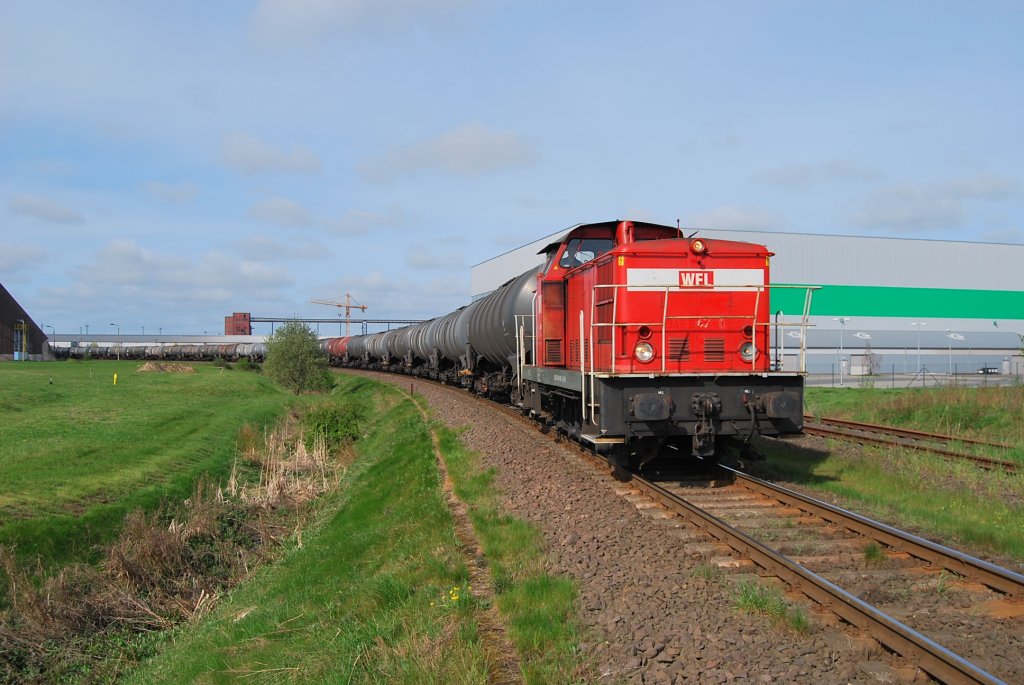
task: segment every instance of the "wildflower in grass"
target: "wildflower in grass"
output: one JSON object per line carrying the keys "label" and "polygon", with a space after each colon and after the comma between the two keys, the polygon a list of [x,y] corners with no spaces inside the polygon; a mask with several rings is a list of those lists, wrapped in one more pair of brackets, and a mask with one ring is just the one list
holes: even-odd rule
{"label": "wildflower in grass", "polygon": [[453,605],[458,604],[464,594],[468,594],[469,587],[468,585],[464,588],[461,586],[454,586],[447,591],[448,599],[448,603]]}

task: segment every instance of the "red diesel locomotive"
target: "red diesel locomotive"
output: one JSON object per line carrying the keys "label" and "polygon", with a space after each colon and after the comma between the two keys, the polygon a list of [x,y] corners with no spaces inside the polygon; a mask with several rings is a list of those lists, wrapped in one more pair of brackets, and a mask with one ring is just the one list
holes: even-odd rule
{"label": "red diesel locomotive", "polygon": [[417,325],[376,334],[323,341],[333,360],[344,365],[410,373],[462,385],[515,405],[544,424],[592,446],[617,464],[638,467],[666,447],[713,459],[731,447],[753,456],[749,441],[755,434],[780,435],[802,430],[803,373],[773,371],[770,358],[769,250],[762,245],[715,239],[685,238],[678,228],[634,221],[614,221],[581,225],[544,249],[545,262],[460,310]]}

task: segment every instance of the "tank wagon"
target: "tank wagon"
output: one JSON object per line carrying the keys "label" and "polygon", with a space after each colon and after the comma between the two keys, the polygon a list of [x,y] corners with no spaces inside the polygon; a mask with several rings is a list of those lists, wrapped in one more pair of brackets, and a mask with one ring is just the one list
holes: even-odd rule
{"label": "tank wagon", "polygon": [[133,360],[209,361],[221,358],[227,361],[236,361],[240,358],[245,357],[258,362],[265,358],[265,343],[192,344],[168,343],[155,344],[130,343],[122,345],[109,344],[98,346],[86,346],[66,348],[60,348],[60,356],[68,358],[83,358],[87,356],[92,358],[107,359],[117,358]]}
{"label": "tank wagon", "polygon": [[[329,339],[323,343],[334,364],[412,374],[466,387],[489,397],[509,402],[547,426],[592,446],[618,465],[637,467],[666,447],[711,460],[730,448],[755,457],[749,442],[754,435],[782,435],[802,431],[803,372],[773,372],[770,359],[770,252],[763,244],[685,237],[678,228],[629,220],[580,225],[541,251],[545,263],[518,276],[472,304],[430,321],[382,333]],[[810,301],[808,292],[803,320],[794,326],[806,327]]]}

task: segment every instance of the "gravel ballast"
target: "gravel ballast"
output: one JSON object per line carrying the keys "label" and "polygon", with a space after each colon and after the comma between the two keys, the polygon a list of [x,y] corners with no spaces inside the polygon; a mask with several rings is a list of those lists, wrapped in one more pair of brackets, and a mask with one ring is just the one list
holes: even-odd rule
{"label": "gravel ballast", "polygon": [[506,512],[537,525],[547,546],[550,571],[575,578],[580,594],[578,619],[586,634],[581,648],[593,664],[600,682],[655,683],[879,683],[927,679],[911,667],[899,667],[899,659],[881,651],[877,644],[841,627],[831,626],[811,614],[810,629],[802,633],[766,617],[734,609],[737,579],[751,577],[740,570],[708,573],[710,554],[696,532],[675,520],[658,517],[658,512],[628,494],[629,488],[600,473],[581,458],[575,445],[554,443],[550,437],[461,391],[406,377],[372,374],[376,378],[426,397],[436,418],[461,431],[463,443],[480,455],[482,466],[496,470],[496,484],[504,495]]}

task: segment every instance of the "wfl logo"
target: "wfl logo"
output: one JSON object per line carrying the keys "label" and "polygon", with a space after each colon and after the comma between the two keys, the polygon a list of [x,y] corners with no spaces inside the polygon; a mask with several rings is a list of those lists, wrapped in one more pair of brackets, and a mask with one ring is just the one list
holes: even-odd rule
{"label": "wfl logo", "polygon": [[683,270],[679,272],[679,287],[684,288],[710,288],[714,287],[714,272],[702,270]]}

